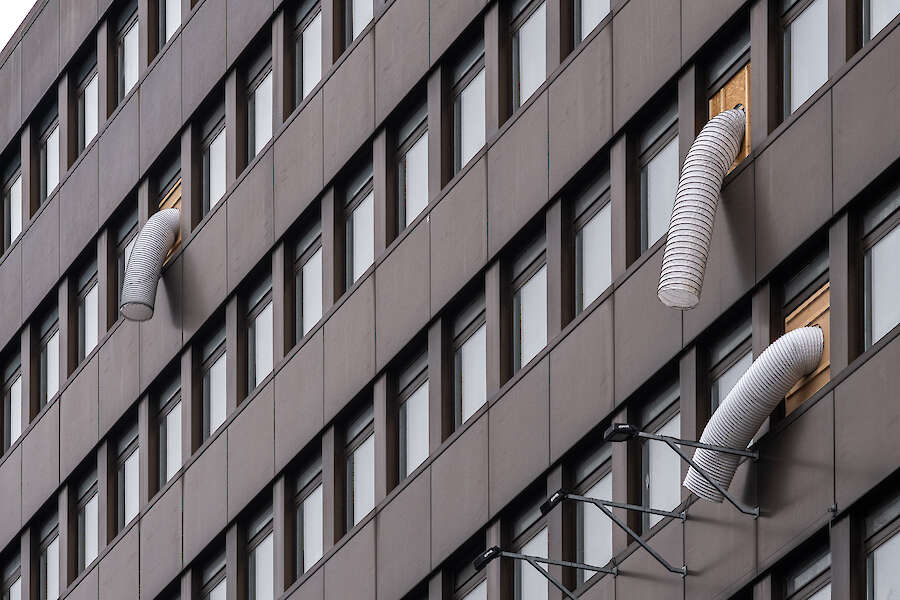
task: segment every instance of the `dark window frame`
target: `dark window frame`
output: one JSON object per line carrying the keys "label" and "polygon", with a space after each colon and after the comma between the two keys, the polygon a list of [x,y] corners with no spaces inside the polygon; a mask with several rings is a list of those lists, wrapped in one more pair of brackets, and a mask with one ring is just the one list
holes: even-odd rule
{"label": "dark window frame", "polygon": [[[353,35],[353,13],[354,3],[358,0],[344,0],[343,6],[344,10],[344,17],[343,21],[344,31],[344,44],[343,51],[351,47],[356,38]],[[375,0],[370,0],[373,5],[373,17],[366,26],[367,27],[376,20],[378,7]]]}
{"label": "dark window frame", "polygon": [[[295,558],[295,580],[299,579],[308,571],[304,569],[304,557],[305,547],[304,542],[305,534],[303,514],[303,507],[304,503],[323,483],[322,467],[320,462],[318,466],[317,472],[296,491],[293,498],[295,519],[294,524]],[[323,489],[323,519],[324,517],[324,487]],[[324,538],[324,522],[322,534]],[[323,550],[324,548],[324,539],[323,540]],[[310,570],[314,567],[310,566]]]}
{"label": "dark window frame", "polygon": [[[374,178],[371,173],[364,183],[348,198],[344,208],[345,245],[345,290],[349,290],[355,283],[353,269],[354,258],[353,253],[353,217],[356,210],[368,196],[371,192],[374,201]],[[374,220],[371,226],[375,227]]]}
{"label": "dark window frame", "polygon": [[[707,370],[707,375],[709,394],[709,412],[711,416],[725,398],[718,398],[714,395],[715,385],[719,378],[735,365],[749,353],[752,355],[752,323],[750,318],[738,323],[734,328],[729,330],[715,342],[707,353],[709,362],[709,366]],[[717,361],[713,362],[714,348],[731,334],[739,332],[745,323],[749,325],[751,329],[739,342]]]}
{"label": "dark window frame", "polygon": [[[22,203],[24,192],[21,163],[0,181],[0,198],[2,198],[2,214],[0,218],[2,220],[3,240],[2,253],[11,247],[12,243],[21,236],[25,218]],[[12,236],[11,224],[12,220],[11,214],[12,202],[12,189],[17,179],[20,183],[20,214],[19,233],[14,239]]]}
{"label": "dark window frame", "polygon": [[874,226],[862,236],[860,244],[860,263],[862,278],[862,334],[863,350],[867,351],[875,344],[872,340],[872,302],[871,293],[872,279],[871,250],[883,239],[900,225],[900,206],[896,206],[890,213],[886,215]]}
{"label": "dark window frame", "polygon": [[[779,9],[778,21],[780,34],[781,74],[781,112],[781,119],[785,120],[792,114],[791,107],[790,83],[791,51],[789,39],[790,26],[815,0],[781,0],[782,5]],[[782,7],[786,1],[790,5],[786,8]],[[823,50],[828,51],[827,47]]]}
{"label": "dark window frame", "polygon": [[397,145],[396,156],[397,173],[396,182],[397,187],[396,191],[397,207],[397,230],[398,234],[407,228],[406,222],[407,208],[407,193],[405,184],[406,180],[406,174],[407,154],[428,132],[428,118],[427,109],[420,123]]}
{"label": "dark window frame", "polygon": [[[121,305],[122,297],[122,287],[124,283],[124,277],[127,264],[125,258],[127,248],[136,240],[139,229],[139,225],[137,219],[136,214],[133,214],[134,219],[129,229],[119,235],[117,238],[115,249],[116,257],[116,270],[115,274],[116,282],[115,286],[117,297],[117,304],[115,308],[115,318],[113,322],[121,317],[118,307]],[[121,225],[127,225],[127,221]]]}
{"label": "dark window frame", "polygon": [[[543,267],[547,266],[547,251],[544,246],[521,272],[514,277],[510,284],[510,295],[512,302],[512,315],[513,371],[517,372],[527,365],[534,357],[527,362],[522,363],[521,346],[522,341],[521,318],[521,302],[520,291]],[[545,293],[544,301],[549,311],[549,300]]]}
{"label": "dark window frame", "polygon": [[[484,582],[487,580],[487,575],[485,570],[475,572],[466,570],[457,573],[453,583],[452,600],[461,600],[465,599],[467,595],[471,593]],[[470,576],[462,582],[457,583],[457,581],[464,573]]]}
{"label": "dark window frame", "polygon": [[[92,560],[98,560],[100,551],[99,528],[100,513],[99,515],[99,486],[95,475],[93,482],[78,498],[75,505],[76,515],[76,571],[81,574],[91,563],[86,564],[86,508],[92,499],[96,497],[98,502],[98,529],[97,534],[98,556]],[[60,587],[62,592],[63,582],[60,581]],[[62,548],[60,548],[60,555],[62,555]]]}
{"label": "dark window frame", "polygon": [[[39,140],[39,204],[42,205],[47,201],[54,191],[58,188],[62,178],[62,172],[59,173],[59,179],[53,189],[48,189],[48,170],[49,162],[47,144],[54,131],[58,132],[60,124],[58,114],[50,122],[41,133]],[[60,145],[59,152],[64,151]],[[57,163],[59,160],[59,156],[55,157]],[[58,139],[60,144],[62,140]]]}
{"label": "dark window frame", "polygon": [[649,239],[649,192],[647,182],[647,168],[650,162],[672,141],[678,137],[678,118],[658,135],[640,154],[637,161],[638,175],[639,215],[639,228],[640,254],[644,253],[660,240],[655,240],[651,243]]}
{"label": "dark window frame", "polygon": [[[593,199],[586,201],[586,206],[580,210],[576,203],[572,224],[574,247],[575,313],[580,315],[591,303],[584,303],[584,268],[583,231],[586,225],[599,213],[611,203],[611,184],[608,177],[604,184],[595,189],[587,190],[587,195]],[[610,247],[610,257],[612,251]]]}
{"label": "dark window frame", "polygon": [[254,557],[254,553],[265,540],[268,536],[273,535],[272,555],[273,567],[273,578],[274,576],[275,546],[274,543],[274,519],[272,514],[270,513],[267,520],[247,541],[246,549],[247,567],[247,600],[259,600],[255,596],[256,571]]}
{"label": "dark window frame", "polygon": [[[161,53],[169,41],[166,36],[167,15],[166,6],[166,0],[156,0],[157,29],[156,52],[157,55]],[[179,19],[180,23],[179,28],[184,25],[184,21],[180,12],[179,13]],[[172,37],[174,38],[178,30],[177,28]]]}
{"label": "dark window frame", "polygon": [[[583,495],[601,480],[607,476],[613,476],[612,455],[610,450],[609,455],[603,458],[601,462],[575,485],[576,492]],[[574,533],[576,561],[584,563],[584,512],[586,505],[580,502],[575,506],[575,529]],[[577,589],[584,589],[587,585],[603,576],[603,572],[595,572],[589,577],[584,577],[589,572],[582,570],[576,570]]]}
{"label": "dark window frame", "polygon": [[[814,553],[807,553],[803,556],[790,562],[789,566],[783,570],[780,578],[781,594],[785,600],[807,600],[831,582],[831,568],[830,549],[827,544],[815,548]],[[816,574],[798,588],[792,590],[789,585],[792,579],[804,573],[807,569],[811,569],[814,565],[828,554],[830,564],[820,572]]]}
{"label": "dark window frame", "polygon": [[[203,358],[200,362],[198,371],[200,375],[202,400],[201,439],[204,441],[210,438],[222,425],[211,431],[210,413],[211,401],[210,379],[212,368],[220,358],[226,354],[227,339],[225,334],[223,334],[220,341],[207,357]],[[226,378],[227,376],[227,363],[226,365]],[[225,399],[227,413],[227,398],[226,401]]]}
{"label": "dark window frame", "polygon": [[[221,117],[201,142],[201,187],[202,191],[201,210],[201,219],[208,214],[212,210],[211,187],[211,179],[212,175],[211,162],[211,147],[221,133],[225,131],[226,125],[225,118]],[[224,198],[224,194],[223,197],[216,200],[216,205]]]}
{"label": "dark window frame", "polygon": [[[512,16],[509,26],[509,30],[511,54],[511,92],[513,113],[519,109],[531,96],[521,99],[521,63],[519,35],[521,28],[546,0],[528,0],[526,4],[520,8],[518,13]],[[546,47],[545,45],[544,68],[546,82]],[[546,30],[544,34],[546,39]]]}
{"label": "dark window frame", "polygon": [[[513,538],[510,543],[511,551],[521,553],[524,547],[545,529],[547,530],[548,538],[548,551],[549,549],[549,539],[550,527],[549,520],[547,515],[542,515],[530,524],[520,533]],[[513,595],[514,600],[520,600],[522,597],[522,590],[521,586],[522,580],[522,569],[530,565],[524,561],[518,560],[514,562],[512,571]],[[549,581],[547,584],[549,590]]]}
{"label": "dark window frame", "polygon": [[3,570],[8,571],[3,574],[3,579],[0,583],[0,598],[7,600],[11,597],[10,591],[13,585],[18,581],[20,585],[20,595],[21,593],[22,578],[21,565],[21,561],[20,563],[16,556],[15,567]]}
{"label": "dark window frame", "polygon": [[[246,313],[245,328],[244,327],[245,337],[247,365],[247,394],[256,389],[256,373],[257,367],[255,342],[256,326],[256,320],[273,301],[273,292],[271,280],[269,279],[267,290],[260,296],[253,306],[249,306]],[[274,334],[274,305],[273,307],[273,336]],[[274,338],[273,340],[273,358],[274,356]],[[264,282],[261,287],[265,286]]]}
{"label": "dark window frame", "polygon": [[[274,72],[271,58],[264,62],[257,72],[249,81],[246,87],[246,93],[247,113],[246,117],[247,123],[246,129],[247,133],[247,165],[257,157],[256,148],[256,128],[255,124],[256,98],[256,93],[263,82],[271,74],[273,78],[273,95],[274,93]],[[270,118],[274,119],[274,106],[270,106]],[[272,127],[274,134],[274,123]]]}
{"label": "dark window frame", "polygon": [[[405,408],[412,395],[418,391],[422,385],[429,381],[427,355],[423,356],[414,363],[410,368],[415,371],[414,375],[408,376],[409,380],[397,393],[396,400],[398,443],[398,480],[402,481],[408,478],[420,465],[409,470],[406,461],[407,438],[408,428],[407,420],[404,415]],[[424,434],[429,438],[429,431]]]}
{"label": "dark window frame", "polygon": [[[126,438],[133,434],[133,438],[128,441],[124,448],[118,450],[114,463],[116,483],[116,503],[115,507],[116,519],[116,530],[119,534],[131,521],[125,523],[125,465],[127,460],[137,452],[139,452],[139,438],[137,430],[137,424],[122,437]],[[140,488],[140,480],[135,484]],[[140,457],[138,453],[138,464],[140,464]]]}
{"label": "dark window frame", "polygon": [[[48,396],[48,359],[47,348],[52,337],[59,333],[59,320],[57,314],[50,325],[45,328],[46,330],[41,333],[38,343],[38,377],[39,381],[38,390],[39,407],[42,408],[48,405],[59,393],[59,389],[55,392],[53,396]],[[63,349],[58,341],[57,356],[58,363],[63,360]],[[56,367],[59,371],[59,363]]]}
{"label": "dark window frame", "polygon": [[[294,58],[294,90],[293,92],[294,108],[299,107],[305,98],[303,94],[303,43],[304,33],[307,27],[314,21],[316,17],[322,13],[322,6],[320,0],[316,0],[307,7],[302,5],[298,7],[298,17],[293,30]],[[299,14],[299,13],[305,9],[305,13]],[[320,38],[324,37],[320,32]]]}
{"label": "dark window frame", "polygon": [[[96,62],[84,75],[81,81],[78,82],[76,89],[76,125],[77,147],[77,154],[80,155],[85,149],[88,143],[94,139],[99,132],[100,117],[98,112],[98,132],[89,140],[86,139],[86,104],[85,95],[87,88],[94,78],[98,76],[98,68]],[[98,111],[99,109],[99,78],[97,91],[98,97]]]}
{"label": "dark window frame", "polygon": [[354,436],[345,444],[344,451],[345,481],[345,524],[345,532],[352,530],[355,526],[353,477],[354,479],[354,452],[359,448],[371,437],[375,435],[374,418],[374,414],[371,420]]}
{"label": "dark window frame", "polygon": [[[302,238],[295,247],[293,265],[294,320],[293,345],[299,344],[306,336],[303,331],[304,322],[303,305],[303,292],[304,288],[303,275],[303,268],[323,246],[321,227],[321,222],[310,226],[304,235],[313,236],[306,246],[301,250],[299,244],[306,240]],[[314,325],[309,331],[313,331]],[[321,321],[322,314],[319,318]]]}
{"label": "dark window frame", "polygon": [[486,69],[484,49],[482,44],[480,55],[468,67],[464,73],[453,82],[450,91],[450,96],[452,104],[453,142],[453,173],[455,174],[462,170],[468,163],[462,164],[461,132],[462,127],[461,98],[462,94],[479,74]]}
{"label": "dark window frame", "polygon": [[[681,413],[680,406],[680,390],[675,382],[674,387],[677,392],[677,396],[671,399],[670,403],[642,427],[644,431],[655,433]],[[649,449],[650,440],[643,440],[640,446],[641,456],[640,473],[641,507],[650,508],[650,490],[652,483],[649,477],[650,462]],[[647,532],[662,526],[667,521],[663,520],[650,527],[650,513],[641,513],[641,530]],[[663,388],[655,398],[663,398],[672,388]]]}
{"label": "dark window frame", "polygon": [[86,277],[79,287],[76,293],[75,300],[76,311],[75,312],[77,343],[77,350],[76,361],[79,365],[99,344],[100,330],[99,332],[100,314],[97,315],[97,334],[98,341],[89,352],[86,347],[86,336],[87,332],[86,327],[87,314],[86,299],[89,293],[96,287],[98,296],[98,312],[99,310],[99,286],[98,271],[95,263],[91,266],[92,274]]}
{"label": "dark window frame", "polygon": [[[125,18],[116,32],[115,42],[116,64],[116,71],[117,103],[122,101],[132,89],[125,90],[124,74],[125,72],[125,38],[134,26],[138,26],[138,12],[136,8],[127,18]],[[138,30],[138,38],[140,38],[140,33]],[[141,45],[139,40],[138,45]]]}
{"label": "dark window frame", "polygon": [[226,580],[227,575],[226,560],[224,556],[220,558],[209,562],[206,568],[208,569],[210,565],[214,565],[220,559],[221,563],[215,571],[206,578],[205,573],[200,585],[199,595],[201,600],[208,600],[213,590],[221,583]]}
{"label": "dark window frame", "polygon": [[[156,423],[157,445],[157,491],[163,489],[168,482],[166,475],[168,463],[167,440],[169,433],[167,426],[167,418],[182,401],[182,390],[179,380],[178,384],[166,389],[157,399]],[[182,446],[182,464],[184,456],[184,450]],[[182,432],[178,431],[177,435],[181,438]]]}
{"label": "dark window frame", "polygon": [[453,391],[454,429],[458,429],[464,422],[462,416],[462,391],[461,387],[462,375],[462,356],[461,349],[482,327],[486,325],[486,308],[482,306],[478,312],[461,330],[452,340],[451,344],[451,348],[453,364]]}
{"label": "dark window frame", "polygon": [[[18,356],[8,362],[9,365],[16,365],[7,368],[8,372],[5,372],[2,383],[2,415],[0,415],[0,422],[2,422],[2,450],[1,454],[5,454],[13,444],[11,433],[11,406],[12,400],[11,391],[17,380],[22,377],[22,367],[20,358]],[[20,386],[20,397],[19,401],[23,404],[20,408],[20,416],[24,416],[25,413],[23,400],[21,396],[21,383]],[[20,422],[20,432],[16,439],[22,436],[22,428]]]}
{"label": "dark window frame", "polygon": [[48,583],[48,555],[49,547],[56,539],[58,552],[56,569],[58,574],[60,557],[59,546],[59,530],[58,523],[54,523],[43,536],[42,534],[38,547],[38,575],[37,587],[40,600],[46,600],[48,591],[47,589]]}

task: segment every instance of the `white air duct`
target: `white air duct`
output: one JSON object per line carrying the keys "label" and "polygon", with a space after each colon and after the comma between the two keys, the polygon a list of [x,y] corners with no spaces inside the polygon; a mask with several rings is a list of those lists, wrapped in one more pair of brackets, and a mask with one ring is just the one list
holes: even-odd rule
{"label": "white air duct", "polygon": [[658,288],[658,298],[667,306],[683,310],[692,309],[699,301],[723,179],[740,151],[745,129],[745,115],[741,104],[717,115],[705,125],[690,147],[683,166],[672,211]]}
{"label": "white air duct", "polygon": [[[784,335],[770,345],[752,364],[711,417],[700,438],[701,443],[745,450],[766,419],[782,400],[787,392],[804,376],[812,372],[820,361],[824,348],[824,336],[820,327],[801,327]],[[726,491],[729,487],[741,457],[705,449],[696,449],[693,459],[699,467]],[[683,485],[699,497],[711,502],[722,502],[723,496],[691,467],[688,472]]]}
{"label": "white air duct", "polygon": [[144,321],[150,319],[153,315],[157,287],[163,265],[167,255],[177,238],[180,225],[180,211],[175,208],[167,208],[160,211],[151,216],[138,234],[127,264],[125,270],[120,308],[121,314],[127,319],[134,321]]}

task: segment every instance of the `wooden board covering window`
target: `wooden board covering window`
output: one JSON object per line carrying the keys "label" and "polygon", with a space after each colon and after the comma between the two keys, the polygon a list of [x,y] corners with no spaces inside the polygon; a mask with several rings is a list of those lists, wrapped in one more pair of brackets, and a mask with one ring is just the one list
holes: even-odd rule
{"label": "wooden board covering window", "polygon": [[815,325],[821,327],[824,335],[824,349],[822,358],[814,371],[809,375],[798,382],[788,393],[785,398],[785,415],[789,414],[828,382],[830,377],[830,283],[826,283],[785,318],[785,333],[801,327]]}
{"label": "wooden board covering window", "polygon": [[[170,208],[176,208],[181,211],[182,187],[182,180],[179,178],[171,187],[160,202],[158,206],[159,210]],[[179,228],[176,240],[166,257],[166,262],[180,248],[181,238],[181,232]]]}
{"label": "wooden board covering window", "polygon": [[750,154],[750,63],[746,63],[709,101],[709,119],[726,110],[733,108],[738,104],[742,104],[747,117],[745,133],[742,147],[736,159],[731,168],[732,169]]}

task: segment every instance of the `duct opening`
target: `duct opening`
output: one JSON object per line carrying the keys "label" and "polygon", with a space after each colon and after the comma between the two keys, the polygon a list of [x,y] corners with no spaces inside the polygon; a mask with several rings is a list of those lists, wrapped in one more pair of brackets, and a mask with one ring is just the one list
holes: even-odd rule
{"label": "duct opening", "polygon": [[176,208],[166,208],[152,215],[138,234],[127,264],[123,280],[120,312],[126,319],[134,321],[145,321],[153,316],[157,286],[163,265],[170,250],[177,240],[180,229],[180,210]]}

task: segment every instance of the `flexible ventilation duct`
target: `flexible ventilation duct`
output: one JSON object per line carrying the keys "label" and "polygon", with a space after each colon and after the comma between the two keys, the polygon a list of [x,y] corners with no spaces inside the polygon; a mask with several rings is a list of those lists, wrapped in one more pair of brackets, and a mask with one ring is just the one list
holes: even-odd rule
{"label": "flexible ventilation duct", "polygon": [[120,311],[125,318],[134,321],[144,321],[150,319],[153,315],[157,285],[166,256],[177,238],[180,225],[180,210],[175,208],[169,208],[160,211],[151,216],[138,235],[126,266],[123,284]]}
{"label": "flexible ventilation duct", "polygon": [[734,109],[725,111],[712,118],[703,128],[690,147],[683,166],[672,211],[658,289],[658,298],[667,306],[683,310],[692,309],[699,301],[711,241],[714,222],[723,179],[740,151],[745,129],[745,114],[740,104]]}
{"label": "flexible ventilation duct", "polygon": [[[824,336],[820,327],[802,327],[787,333],[771,344],[752,364],[711,417],[701,436],[702,443],[738,449],[746,448],[765,420],[782,400],[787,392],[804,376],[813,371],[820,361],[824,347]],[[739,456],[698,448],[694,454],[694,462],[727,491],[739,463]],[[691,467],[688,472],[683,485],[699,497],[711,502],[722,502],[723,496]]]}

